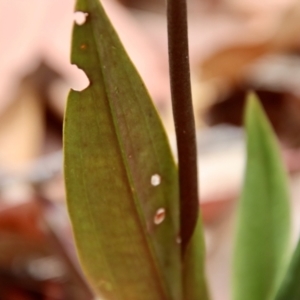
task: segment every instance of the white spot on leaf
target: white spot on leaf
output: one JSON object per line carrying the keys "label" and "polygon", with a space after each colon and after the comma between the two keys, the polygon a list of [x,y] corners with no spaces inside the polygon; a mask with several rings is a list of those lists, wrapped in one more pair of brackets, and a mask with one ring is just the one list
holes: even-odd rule
{"label": "white spot on leaf", "polygon": [[81,26],[81,25],[85,24],[86,21],[88,16],[88,13],[87,13],[80,11],[76,11],[74,14],[74,21],[77,25]]}
{"label": "white spot on leaf", "polygon": [[151,184],[152,186],[156,186],[160,185],[161,181],[161,176],[157,174],[155,174],[151,176]]}
{"label": "white spot on leaf", "polygon": [[154,219],[154,223],[157,225],[161,224],[164,220],[166,215],[166,212],[164,208],[159,208],[156,213]]}

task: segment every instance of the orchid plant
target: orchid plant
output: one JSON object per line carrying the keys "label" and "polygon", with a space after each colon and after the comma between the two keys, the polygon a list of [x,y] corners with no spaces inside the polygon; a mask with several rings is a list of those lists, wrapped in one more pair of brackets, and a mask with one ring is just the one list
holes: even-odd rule
{"label": "orchid plant", "polygon": [[[82,15],[82,21],[74,24],[71,61],[85,72],[91,84],[82,91],[70,90],[64,122],[64,165],[67,200],[79,257],[84,271],[96,294],[101,295],[103,299],[150,300],[210,300],[205,273],[205,247],[201,217],[198,200],[197,173],[197,162],[194,119],[191,97],[188,50],[186,0],[167,0],[170,80],[178,153],[178,165],[175,164],[163,126],[145,86],[123,47],[99,0],[77,0],[75,11]],[[249,94],[245,117],[245,124],[247,139],[247,161],[243,188],[238,206],[232,274],[232,300],[300,299],[300,290],[297,286],[300,270],[300,246],[297,247],[291,260],[290,233],[290,208],[286,173],[280,157],[278,144],[271,127],[255,94]]]}

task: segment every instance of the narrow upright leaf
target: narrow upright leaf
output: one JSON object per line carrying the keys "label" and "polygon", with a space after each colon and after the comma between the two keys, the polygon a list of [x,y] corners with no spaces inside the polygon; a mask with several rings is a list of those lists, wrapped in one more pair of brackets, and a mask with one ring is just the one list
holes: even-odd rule
{"label": "narrow upright leaf", "polygon": [[247,156],[247,162],[243,189],[238,209],[237,232],[233,262],[234,262],[233,275],[233,300],[267,300],[273,295],[285,265],[290,231],[290,219],[289,196],[286,176],[276,140],[270,125],[255,95],[251,94],[248,100],[246,112]]}
{"label": "narrow upright leaf", "polygon": [[275,298],[275,300],[299,300],[300,298],[300,283],[299,285],[300,279],[300,240],[299,240],[288,269],[287,273],[284,278],[283,281]]}
{"label": "narrow upright leaf", "polygon": [[178,192],[178,175],[161,122],[140,78],[124,50],[101,5],[98,0],[77,0],[76,10],[83,13],[86,19],[81,25],[75,24],[73,35],[72,62],[85,71],[90,81],[90,86],[82,92],[71,91],[68,100],[64,128],[65,176],[68,206],[72,222],[79,255],[85,271],[96,290],[108,299],[139,300],[181,299],[181,277],[180,246],[175,242],[179,231]]}

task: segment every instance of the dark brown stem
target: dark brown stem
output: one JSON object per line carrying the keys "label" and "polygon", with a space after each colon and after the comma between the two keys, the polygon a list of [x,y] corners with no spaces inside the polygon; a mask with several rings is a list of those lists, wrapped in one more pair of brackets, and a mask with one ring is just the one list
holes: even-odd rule
{"label": "dark brown stem", "polygon": [[192,103],[189,62],[188,47],[187,18],[187,8],[185,0],[167,0],[168,29],[169,57],[172,103],[177,142],[179,173],[180,205],[180,219],[182,246],[182,253],[183,255],[187,244],[192,235],[197,221],[199,208],[198,201],[197,159],[196,141],[194,116]]}

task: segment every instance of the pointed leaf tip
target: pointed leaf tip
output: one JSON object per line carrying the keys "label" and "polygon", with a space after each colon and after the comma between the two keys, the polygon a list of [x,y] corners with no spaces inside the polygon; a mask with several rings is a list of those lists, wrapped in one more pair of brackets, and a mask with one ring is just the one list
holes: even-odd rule
{"label": "pointed leaf tip", "polygon": [[141,79],[133,66],[101,5],[98,0],[77,0],[76,10],[89,15],[83,24],[74,24],[72,47],[72,62],[85,72],[91,83],[89,87],[80,92],[71,91],[68,99],[64,127],[64,161],[67,201],[79,255],[85,271],[96,291],[103,294],[108,299],[181,300],[181,271],[180,248],[176,241],[179,230],[178,177],[177,171],[162,124]]}
{"label": "pointed leaf tip", "polygon": [[238,207],[237,226],[233,262],[233,300],[261,300],[270,299],[275,292],[285,267],[289,247],[290,225],[290,211],[289,194],[287,177],[276,139],[271,126],[256,95],[252,93],[248,96],[245,117],[247,140],[247,162],[243,188]]}

